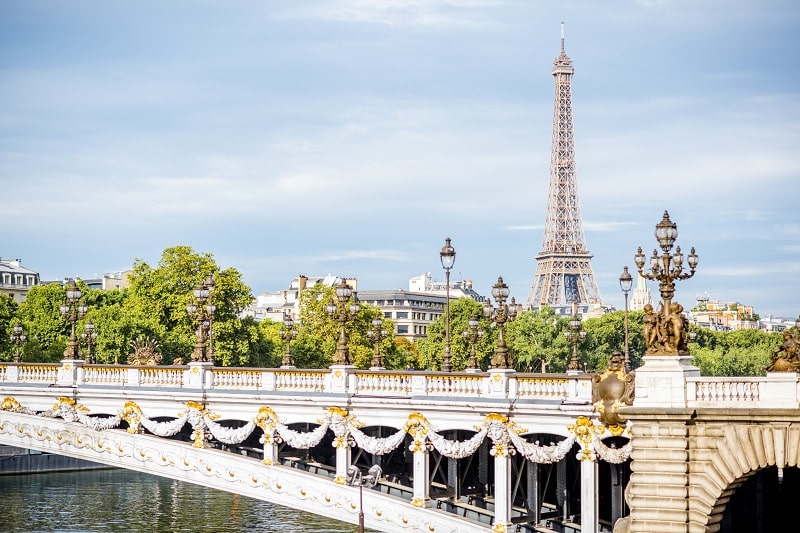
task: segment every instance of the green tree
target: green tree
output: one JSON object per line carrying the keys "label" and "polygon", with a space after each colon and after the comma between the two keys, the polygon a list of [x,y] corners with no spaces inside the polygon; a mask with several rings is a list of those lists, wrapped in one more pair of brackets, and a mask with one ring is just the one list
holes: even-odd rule
{"label": "green tree", "polygon": [[507,343],[512,353],[515,363],[515,368],[521,371],[559,372],[565,371],[571,353],[571,349],[562,333],[567,323],[566,319],[557,316],[552,308],[544,306],[538,310],[526,311],[519,313],[516,319],[508,325]]}
{"label": "green tree", "polygon": [[0,294],[0,360],[12,360],[16,352],[16,348],[11,344],[10,337],[16,324],[15,314],[18,306],[11,296],[1,293]]}
{"label": "green tree", "polygon": [[[494,344],[496,336],[496,330],[492,328],[492,324],[484,317],[482,304],[470,298],[460,298],[450,302],[450,324],[451,366],[454,371],[460,371],[465,368],[469,357],[469,344],[462,334],[469,329],[468,323],[471,317],[476,317],[479,321],[479,330],[485,332],[476,343],[476,357],[480,368],[488,368],[491,357],[494,352]],[[413,366],[418,369],[441,369],[444,351],[446,332],[445,316],[441,315],[427,327],[427,337],[416,342],[417,349],[412,362]]]}
{"label": "green tree", "polygon": [[27,340],[24,350],[23,361],[50,362],[57,362],[62,360],[70,330],[69,322],[61,315],[60,308],[64,301],[66,294],[65,289],[61,284],[53,283],[31,287],[27,293],[25,301],[19,304],[16,316],[26,332]]}
{"label": "green tree", "polygon": [[164,250],[161,259],[155,268],[141,260],[136,260],[129,278],[130,290],[121,312],[131,324],[142,326],[144,330],[124,340],[128,343],[148,332],[158,341],[165,364],[179,357],[188,362],[195,343],[195,325],[185,309],[194,301],[193,292],[198,283],[212,275],[215,282],[211,297],[216,309],[213,320],[213,341],[215,364],[223,366],[251,364],[251,355],[263,353],[266,348],[260,344],[265,340],[253,322],[245,323],[237,317],[252,300],[251,289],[241,281],[241,274],[234,268],[220,270],[210,253],[195,253],[190,246],[175,246]]}
{"label": "green tree", "polygon": [[[616,351],[625,354],[625,338],[624,331],[625,311],[614,311],[600,316],[587,319],[583,322],[583,327],[587,332],[587,340],[580,346],[581,360],[586,366],[587,371],[600,371],[606,368],[610,355]],[[644,352],[643,321],[644,311],[630,311],[628,318],[629,340],[629,353],[631,368],[634,369],[641,365],[641,358]]]}
{"label": "green tree", "polygon": [[716,331],[705,328],[698,328],[694,330],[697,334],[694,342],[690,344],[690,351],[693,357],[693,362],[700,370],[702,375],[717,376],[757,376],[766,374],[766,367],[770,365],[772,352],[781,344],[781,333],[770,333],[754,329],[738,330],[728,332]]}
{"label": "green tree", "polygon": [[[328,368],[332,363],[341,330],[340,323],[328,314],[326,306],[335,301],[335,288],[317,284],[304,290],[300,295],[299,306],[300,310],[298,334],[292,351],[296,366],[303,368]],[[397,368],[406,363],[396,348],[394,342],[394,328],[391,321],[383,319],[383,314],[379,308],[361,303],[357,315],[345,323],[345,331],[347,336],[351,362],[359,368],[367,368],[371,365],[374,349],[368,334],[373,319],[379,318],[384,320],[384,327],[389,335],[382,341],[382,352],[385,356],[384,363],[387,368]]]}

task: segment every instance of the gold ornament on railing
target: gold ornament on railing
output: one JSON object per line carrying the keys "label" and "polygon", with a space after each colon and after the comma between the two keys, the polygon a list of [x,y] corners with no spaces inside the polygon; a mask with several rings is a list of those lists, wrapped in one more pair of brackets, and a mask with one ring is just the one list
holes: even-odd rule
{"label": "gold ornament on railing", "polygon": [[599,421],[615,436],[621,435],[625,428],[627,420],[618,413],[620,407],[633,405],[634,396],[634,375],[625,371],[624,358],[620,352],[614,352],[610,359],[606,370],[601,374],[594,374],[593,379],[592,402],[599,415]]}
{"label": "gold ornament on railing", "polygon": [[145,365],[150,366],[154,366],[160,364],[163,358],[158,352],[158,341],[147,337],[138,339],[130,343],[135,352],[128,357],[128,364],[141,366]]}

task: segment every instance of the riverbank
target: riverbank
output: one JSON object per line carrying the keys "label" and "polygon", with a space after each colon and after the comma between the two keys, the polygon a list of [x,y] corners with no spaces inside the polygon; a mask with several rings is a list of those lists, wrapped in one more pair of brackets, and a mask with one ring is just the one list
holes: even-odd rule
{"label": "riverbank", "polygon": [[80,471],[114,468],[102,464],[34,450],[10,446],[0,446],[0,475],[12,475],[40,473]]}

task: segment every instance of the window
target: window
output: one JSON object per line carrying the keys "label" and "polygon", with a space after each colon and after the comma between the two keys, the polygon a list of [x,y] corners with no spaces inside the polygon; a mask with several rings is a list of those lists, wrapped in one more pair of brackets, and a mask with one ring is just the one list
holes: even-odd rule
{"label": "window", "polygon": [[399,319],[408,319],[408,312],[397,312],[396,314],[396,318]]}
{"label": "window", "polygon": [[408,325],[398,325],[397,328],[397,333],[400,334],[408,334]]}

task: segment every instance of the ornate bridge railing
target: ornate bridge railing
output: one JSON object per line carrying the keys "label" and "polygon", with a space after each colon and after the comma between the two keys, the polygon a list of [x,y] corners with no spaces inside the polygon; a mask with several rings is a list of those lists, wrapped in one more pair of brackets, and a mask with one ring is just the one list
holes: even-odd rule
{"label": "ornate bridge railing", "polygon": [[0,363],[0,384],[34,384],[60,386],[153,387],[165,387],[192,390],[227,390],[265,392],[323,392],[346,393],[358,396],[383,396],[407,398],[425,396],[443,397],[454,396],[466,401],[470,398],[498,398],[528,400],[569,400],[573,403],[591,403],[592,386],[591,375],[568,376],[564,374],[518,374],[507,371],[468,373],[452,373],[409,371],[364,371],[344,366],[321,370],[242,368],[216,367],[200,363],[182,366],[85,365],[78,361],[61,364]]}

